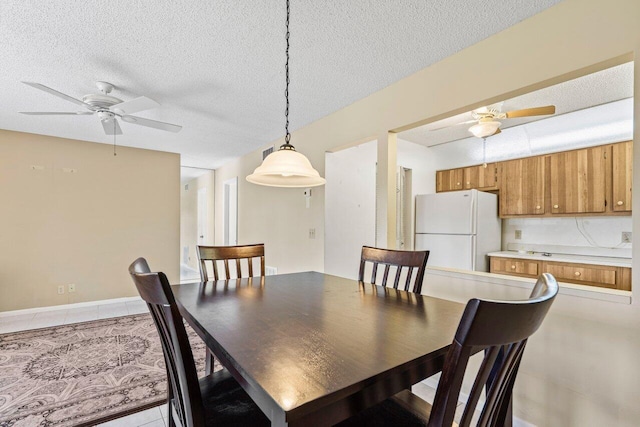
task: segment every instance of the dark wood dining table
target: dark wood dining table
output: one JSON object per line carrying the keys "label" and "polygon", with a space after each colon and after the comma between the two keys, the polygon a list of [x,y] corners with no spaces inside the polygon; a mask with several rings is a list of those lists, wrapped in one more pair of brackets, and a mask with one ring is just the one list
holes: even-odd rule
{"label": "dark wood dining table", "polygon": [[464,309],[463,304],[315,272],[305,272],[234,280],[176,285],[172,287],[182,315],[222,364],[226,367],[275,426],[299,426],[332,425],[365,409],[440,371]]}

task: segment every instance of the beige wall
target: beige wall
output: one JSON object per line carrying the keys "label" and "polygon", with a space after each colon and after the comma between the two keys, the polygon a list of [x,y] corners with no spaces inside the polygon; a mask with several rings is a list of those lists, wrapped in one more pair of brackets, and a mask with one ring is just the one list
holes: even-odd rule
{"label": "beige wall", "polygon": [[[138,256],[146,256],[152,268],[166,272],[170,280],[178,280],[179,220],[179,155],[167,153],[120,147],[115,158],[110,145],[0,130],[0,311],[124,297],[138,295],[127,271],[128,265]],[[57,286],[71,283],[76,285],[76,293],[57,294]],[[75,169],[76,173],[64,173],[63,168]],[[43,166],[43,170],[32,170],[31,165]]]}
{"label": "beige wall", "polygon": [[215,187],[214,172],[211,171],[186,183],[189,188],[185,188],[185,184],[181,184],[180,197],[180,208],[181,212],[180,219],[180,262],[184,263],[183,254],[183,247],[189,247],[189,258],[187,261],[187,265],[194,269],[199,270],[196,249],[198,244],[197,233],[198,219],[197,204],[198,190],[202,188],[206,188],[207,196],[207,234],[206,238],[202,243],[206,245],[213,245],[215,228],[214,217],[214,201]]}
{"label": "beige wall", "polygon": [[[567,0],[541,13],[330,115],[294,132],[291,141],[324,175],[324,152],[333,148],[375,138],[390,130],[401,130],[411,125],[440,119],[626,61],[640,53],[640,3],[636,0],[615,0],[605,4],[598,0]],[[527,381],[516,393],[515,412],[520,418],[544,425],[637,425],[640,375],[640,365],[636,362],[640,349],[637,331],[640,324],[640,312],[637,302],[623,309],[594,299],[570,308],[569,316],[557,315],[546,331],[545,338],[559,349],[575,333],[590,346],[573,345],[565,351],[534,352],[539,359],[535,365],[522,366],[521,376],[538,382]],[[243,178],[261,163],[261,149],[216,170],[217,183],[239,175],[239,234],[241,242],[265,241],[268,264],[278,267],[279,272],[323,270],[324,193],[322,188],[315,190],[311,208],[306,210],[301,191],[260,187],[247,183]],[[612,329],[619,328],[627,341],[622,347],[619,341],[609,341],[605,332],[590,320],[601,309],[609,316],[596,318]],[[612,375],[594,375],[597,369],[607,370],[607,354],[622,352],[615,362],[625,364]],[[640,72],[636,66],[634,122],[640,124]],[[555,398],[566,395],[579,396],[581,405],[564,404]],[[634,283],[640,283],[640,256],[634,256]],[[216,195],[217,218],[221,218],[221,190]],[[640,168],[635,168],[634,186],[640,189]],[[308,240],[308,226],[316,227],[316,240]],[[640,234],[635,233],[634,251],[640,250]],[[640,229],[640,213],[634,215],[634,229]],[[634,161],[640,165],[640,146],[636,146]],[[634,205],[640,206],[640,192],[635,192]],[[613,399],[605,395],[612,390],[620,390]],[[640,140],[640,130],[635,126],[634,141]],[[586,353],[599,355],[582,362]],[[559,376],[557,366],[567,370]],[[216,220],[216,229],[221,231],[221,222]]]}

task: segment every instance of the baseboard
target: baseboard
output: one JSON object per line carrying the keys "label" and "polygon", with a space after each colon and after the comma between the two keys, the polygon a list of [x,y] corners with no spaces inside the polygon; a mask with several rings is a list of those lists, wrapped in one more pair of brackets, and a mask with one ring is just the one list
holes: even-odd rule
{"label": "baseboard", "polygon": [[141,299],[138,295],[133,297],[126,297],[103,300],[92,301],[50,306],[16,310],[0,312],[0,318],[20,315],[44,312],[64,310],[76,308],[121,303],[131,301],[140,301]]}

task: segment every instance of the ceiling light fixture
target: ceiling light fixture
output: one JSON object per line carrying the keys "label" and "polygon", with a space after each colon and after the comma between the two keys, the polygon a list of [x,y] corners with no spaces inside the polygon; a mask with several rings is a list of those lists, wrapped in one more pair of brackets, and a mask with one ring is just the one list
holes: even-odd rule
{"label": "ceiling light fixture", "polygon": [[476,137],[481,138],[485,138],[494,135],[498,130],[501,124],[501,122],[490,119],[480,119],[479,123],[470,127],[468,130]]}
{"label": "ceiling light fixture", "polygon": [[311,187],[324,185],[326,180],[319,175],[318,171],[313,168],[309,160],[302,154],[296,151],[294,146],[290,144],[291,135],[289,131],[289,60],[289,23],[290,9],[289,0],[286,0],[286,62],[285,67],[286,81],[285,98],[286,102],[285,117],[285,143],[280,146],[279,150],[268,155],[260,166],[256,168],[252,174],[246,177],[247,181],[259,185],[278,187]]}

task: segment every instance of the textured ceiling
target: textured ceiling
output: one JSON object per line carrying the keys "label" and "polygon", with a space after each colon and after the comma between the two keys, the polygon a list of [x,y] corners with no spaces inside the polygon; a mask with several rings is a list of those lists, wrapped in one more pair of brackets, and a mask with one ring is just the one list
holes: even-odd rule
{"label": "textured ceiling", "polygon": [[[633,97],[634,66],[633,62],[620,65],[552,86],[504,101],[501,111],[508,111],[550,105],[556,105],[556,116],[628,98]],[[468,129],[474,123],[458,124],[467,121],[472,120],[471,113],[467,112],[403,132],[398,135],[402,139],[427,146],[433,146],[472,137]],[[526,118],[501,120],[502,124],[501,130],[535,121],[546,119],[550,116],[539,116]]]}
{"label": "textured ceiling", "polygon": [[[118,144],[181,153],[183,165],[214,168],[284,135],[284,1],[253,0],[189,1],[90,1],[53,0],[47,1],[3,0],[0,4],[0,57],[3,61],[0,76],[0,128],[106,143],[113,141],[105,135],[96,116],[23,116],[17,111],[76,111],[75,105],[19,83],[23,80],[38,82],[75,97],[95,92],[95,80],[111,81],[118,89],[112,94],[124,100],[143,95],[162,103],[160,108],[139,113],[142,117],[179,124],[185,128],[177,135],[122,122],[123,135],[118,137]],[[335,1],[291,0],[291,123],[293,130],[306,125],[557,3],[559,0],[427,0],[363,0]]]}

